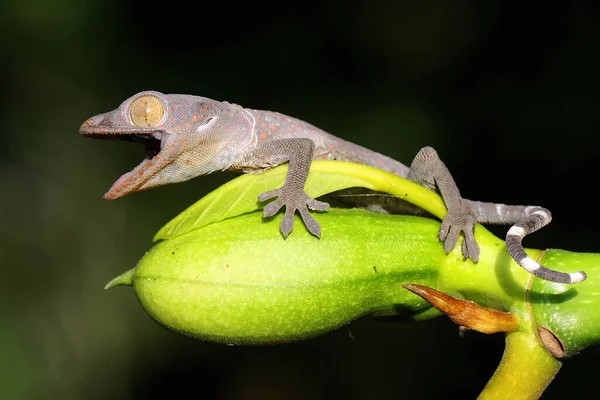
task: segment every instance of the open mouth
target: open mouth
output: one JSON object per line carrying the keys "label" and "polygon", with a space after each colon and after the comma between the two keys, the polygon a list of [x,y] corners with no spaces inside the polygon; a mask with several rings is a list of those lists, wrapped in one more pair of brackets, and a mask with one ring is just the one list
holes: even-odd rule
{"label": "open mouth", "polygon": [[160,155],[161,150],[164,146],[168,134],[161,131],[148,132],[141,133],[115,132],[105,133],[81,131],[83,135],[96,139],[107,140],[116,140],[134,143],[138,143],[144,146],[144,160],[132,170],[124,174],[117,179],[103,198],[107,200],[112,200],[126,195],[133,192],[140,190],[142,185],[148,181],[153,175],[156,165],[153,161]]}
{"label": "open mouth", "polygon": [[98,135],[101,136],[110,136],[112,140],[112,138],[123,141],[142,144],[145,148],[145,161],[150,160],[159,153],[161,149],[163,133],[161,132],[154,132],[152,133],[141,134],[105,135]]}

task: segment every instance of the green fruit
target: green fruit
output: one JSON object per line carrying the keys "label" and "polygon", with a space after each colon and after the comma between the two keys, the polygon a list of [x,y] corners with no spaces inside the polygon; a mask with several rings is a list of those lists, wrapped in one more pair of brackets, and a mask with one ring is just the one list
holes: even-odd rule
{"label": "green fruit", "polygon": [[403,283],[418,283],[435,287],[439,267],[447,257],[437,237],[440,222],[425,218],[376,214],[360,210],[334,210],[317,215],[323,227],[323,237],[318,239],[307,233],[298,218],[293,234],[285,240],[279,235],[277,219],[263,224],[259,213],[252,213],[212,224],[157,244],[143,257],[136,267],[107,285],[132,284],[142,307],[160,324],[179,333],[201,339],[234,344],[255,344],[285,342],[315,336],[334,329],[366,314],[385,315],[401,312],[416,313],[429,307],[423,300],[402,288]]}

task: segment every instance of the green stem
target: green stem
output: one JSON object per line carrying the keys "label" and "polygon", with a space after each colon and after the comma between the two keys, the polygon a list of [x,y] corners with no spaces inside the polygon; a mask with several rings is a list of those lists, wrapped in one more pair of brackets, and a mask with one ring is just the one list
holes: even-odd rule
{"label": "green stem", "polygon": [[500,364],[495,373],[479,396],[480,400],[502,399],[521,400],[538,399],[560,369],[562,364],[541,347],[532,332],[518,331],[506,334],[506,347]]}

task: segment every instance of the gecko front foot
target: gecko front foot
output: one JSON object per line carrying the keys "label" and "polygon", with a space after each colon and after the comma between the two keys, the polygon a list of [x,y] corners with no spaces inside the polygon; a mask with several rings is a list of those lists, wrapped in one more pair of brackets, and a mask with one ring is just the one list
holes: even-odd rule
{"label": "gecko front foot", "polygon": [[479,259],[480,249],[474,238],[474,231],[477,220],[477,216],[471,207],[468,203],[462,202],[459,207],[453,208],[449,210],[447,215],[442,222],[439,234],[439,240],[444,242],[444,249],[447,254],[455,248],[460,232],[464,233],[464,239],[462,243],[462,253],[465,258],[471,258],[476,264]]}
{"label": "gecko front foot", "polygon": [[285,239],[293,229],[295,212],[299,211],[303,221],[309,232],[320,239],[321,233],[320,225],[310,213],[308,209],[320,211],[324,211],[329,208],[329,204],[324,202],[318,201],[310,197],[302,191],[294,191],[289,189],[289,187],[284,186],[280,188],[262,193],[258,198],[258,202],[263,202],[276,197],[278,198],[265,206],[263,216],[266,218],[275,215],[284,205],[286,209],[280,227]]}

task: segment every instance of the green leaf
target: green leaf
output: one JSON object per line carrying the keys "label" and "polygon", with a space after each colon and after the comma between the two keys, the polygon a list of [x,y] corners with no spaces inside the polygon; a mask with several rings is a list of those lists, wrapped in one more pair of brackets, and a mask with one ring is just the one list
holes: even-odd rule
{"label": "green leaf", "polygon": [[[288,169],[287,165],[281,165],[262,174],[241,176],[215,190],[191,206],[168,223],[155,235],[154,241],[170,239],[207,225],[259,209],[261,205],[257,200],[260,193],[283,186]],[[373,167],[348,162],[316,160],[312,164],[305,188],[306,193],[310,196],[316,198],[335,191],[353,187],[362,187],[395,195],[428,211],[439,218],[443,218],[446,211],[443,201],[436,193],[408,180]]]}

